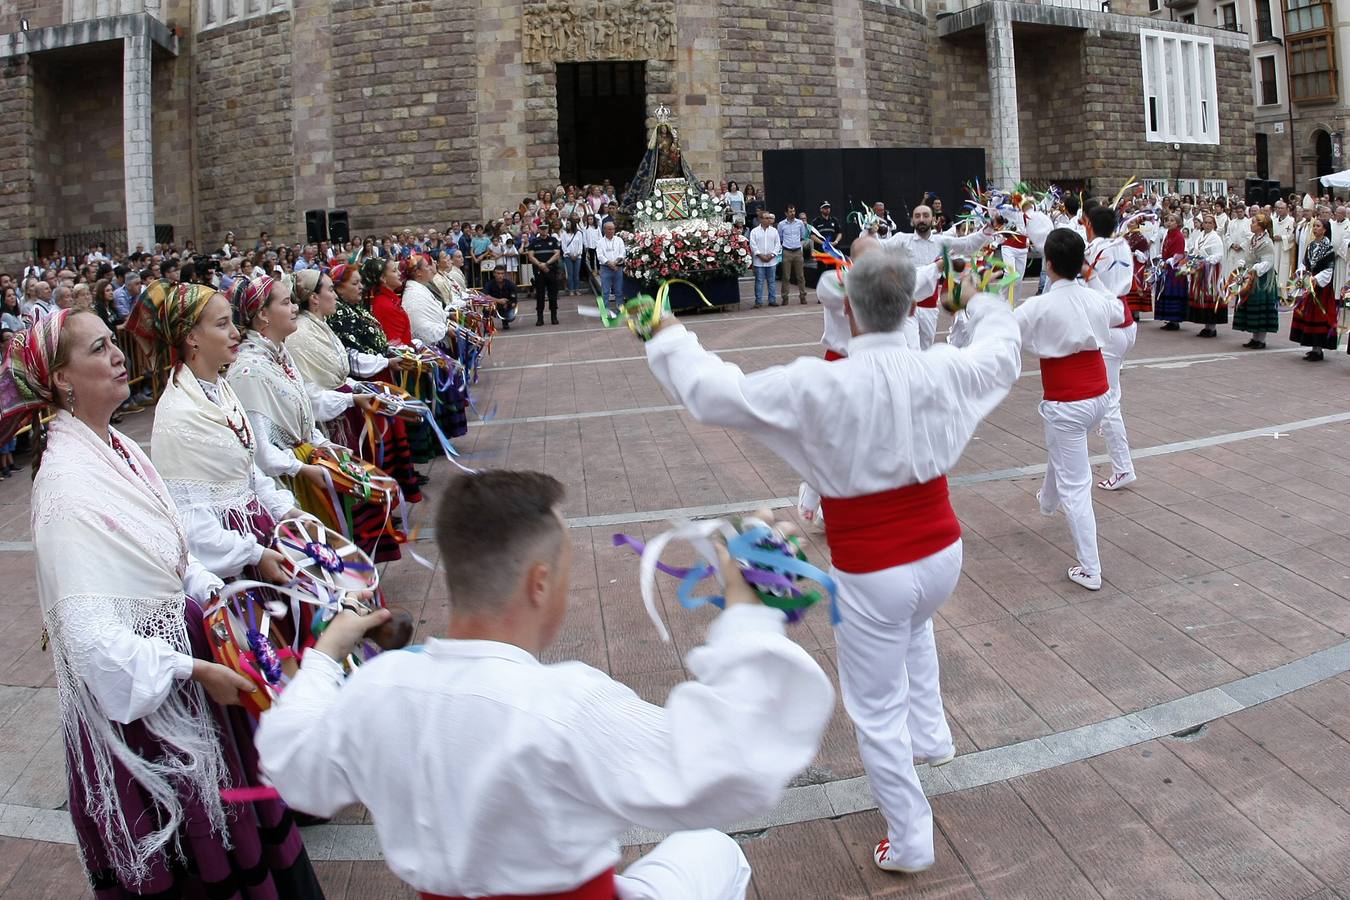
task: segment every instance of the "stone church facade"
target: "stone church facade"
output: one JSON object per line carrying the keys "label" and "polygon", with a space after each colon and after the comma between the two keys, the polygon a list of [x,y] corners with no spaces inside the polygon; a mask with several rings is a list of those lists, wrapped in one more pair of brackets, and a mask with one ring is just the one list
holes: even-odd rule
{"label": "stone church facade", "polygon": [[[642,63],[638,119],[663,103],[673,109],[686,158],[700,177],[760,183],[763,150],[889,147],[974,147],[986,150],[986,178],[997,182],[1074,180],[1111,193],[1128,177],[1217,180],[1237,193],[1254,168],[1248,37],[1216,29],[1156,22],[1137,14],[1148,0],[927,0],[571,0],[10,0],[0,13],[0,264],[105,233],[132,246],[168,236],[214,248],[229,229],[247,246],[260,230],[282,240],[302,240],[306,209],[346,209],[354,235],[494,216],[566,175],[571,136],[559,120],[560,104],[584,103],[590,114],[606,114],[604,98],[565,99],[558,79],[573,83],[575,63]],[[1213,58],[1213,82],[1199,88],[1197,110],[1210,129],[1205,140],[1165,141],[1145,132],[1152,96],[1140,51],[1143,29],[1190,40]]]}

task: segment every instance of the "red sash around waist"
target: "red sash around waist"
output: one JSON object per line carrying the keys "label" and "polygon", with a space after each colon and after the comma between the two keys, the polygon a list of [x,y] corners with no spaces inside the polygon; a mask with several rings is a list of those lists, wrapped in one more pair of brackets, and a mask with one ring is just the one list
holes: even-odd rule
{"label": "red sash around waist", "polygon": [[961,537],[960,525],[950,503],[946,476],[941,476],[928,482],[852,498],[821,498],[826,530],[826,537],[834,567],[846,573],[863,574],[915,562],[948,547]]}
{"label": "red sash around waist", "polygon": [[1109,388],[1104,360],[1099,349],[1081,351],[1062,358],[1042,358],[1041,370],[1045,400],[1067,402],[1095,398],[1108,392]]}
{"label": "red sash around waist", "polygon": [[1135,323],[1133,314],[1128,302],[1124,297],[1119,298],[1123,305],[1125,318],[1121,324],[1111,327],[1118,328],[1126,328]]}
{"label": "red sash around waist", "polygon": [[943,285],[940,278],[931,296],[917,302],[915,307],[922,308],[936,308],[938,304],[939,299]]}
{"label": "red sash around waist", "polygon": [[835,351],[827,348],[824,355],[824,359],[827,361],[835,361],[845,359],[846,356]]}
{"label": "red sash around waist", "polygon": [[[610,868],[586,883],[568,891],[543,894],[519,895],[503,895],[480,899],[483,900],[616,900],[615,870]],[[424,900],[467,900],[467,898],[458,898],[421,892],[420,897]]]}
{"label": "red sash around waist", "polygon": [[1004,246],[1015,249],[1027,249],[1029,245],[1028,236],[1021,234],[1006,235],[1003,244]]}

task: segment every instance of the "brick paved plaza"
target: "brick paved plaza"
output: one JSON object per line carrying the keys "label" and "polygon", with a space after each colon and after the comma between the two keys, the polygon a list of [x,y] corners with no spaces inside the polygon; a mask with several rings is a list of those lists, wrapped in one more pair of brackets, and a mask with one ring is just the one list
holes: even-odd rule
{"label": "brick paved plaza", "polygon": [[[1350,401],[1350,358],[1338,353],[1315,365],[1279,338],[1265,352],[1246,352],[1226,329],[1212,342],[1145,323],[1124,375],[1125,411],[1140,480],[1127,491],[1095,494],[1106,585],[1090,594],[1065,580],[1072,544],[1063,518],[1042,518],[1033,499],[1044,463],[1038,372],[1031,360],[1011,395],[980,429],[953,476],[953,501],[964,527],[966,561],[961,584],[937,619],[944,692],[960,755],[946,768],[923,772],[939,825],[937,866],[917,878],[882,874],[871,863],[872,845],[884,835],[843,709],[838,709],[818,757],[771,818],[734,825],[753,866],[758,898],[911,897],[1097,897],[1350,898],[1350,516]],[[641,347],[626,331],[606,331],[568,307],[556,328],[523,327],[498,336],[475,397],[481,410],[496,405],[495,420],[475,424],[460,445],[477,465],[544,469],[566,482],[575,552],[570,614],[550,658],[577,658],[609,672],[655,703],[686,676],[681,657],[700,640],[710,614],[685,612],[665,593],[674,644],[661,643],[638,597],[636,557],[610,546],[616,530],[651,537],[667,519],[793,505],[798,478],[745,435],[699,426],[670,403],[647,370]],[[75,897],[87,890],[71,839],[51,659],[42,652],[29,523],[27,475],[0,483],[0,683],[0,898]],[[704,316],[690,320],[703,342],[749,370],[819,353],[820,306],[798,306]],[[411,896],[385,869],[363,810],[352,809],[306,836],[330,899]],[[423,636],[443,632],[449,611],[442,582],[406,556],[384,574],[388,593],[417,616]],[[817,609],[790,632],[833,674],[834,643],[826,612]],[[122,426],[146,441],[152,419],[146,411]],[[827,557],[822,535],[807,528],[811,559]],[[634,830],[628,852],[633,856],[659,836]],[[451,473],[438,462],[428,503]],[[424,529],[417,550],[433,560],[436,548]]]}

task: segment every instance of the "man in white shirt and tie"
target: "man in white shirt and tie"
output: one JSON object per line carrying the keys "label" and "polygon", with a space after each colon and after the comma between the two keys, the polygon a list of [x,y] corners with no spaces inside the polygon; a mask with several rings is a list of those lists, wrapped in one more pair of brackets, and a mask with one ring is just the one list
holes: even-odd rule
{"label": "man in white shirt and tie", "polygon": [[[604,673],[579,662],[542,663],[566,613],[573,542],[561,509],[564,486],[544,473],[489,470],[451,481],[435,522],[451,607],[448,639],[430,638],[422,652],[386,652],[363,664],[346,681],[340,664],[361,634],[389,618],[385,610],[365,618],[344,612],[329,624],[276,704],[262,718],[256,739],[262,770],[289,806],[326,817],[357,801],[369,809],[387,865],[427,900],[527,896],[640,900],[744,900],[751,870],[735,840],[711,829],[772,810],[790,780],[812,761],[835,704],[830,680],[806,651],[786,636],[784,614],[761,603],[722,550],[726,610],[710,624],[706,644],[690,651],[685,663],[697,680],[675,686],[663,707],[650,704]],[[619,838],[631,824],[674,833],[619,875]]]}
{"label": "man in white shirt and tie", "polygon": [[624,303],[624,291],[623,274],[625,262],[626,248],[623,240],[616,235],[616,225],[612,219],[607,219],[603,228],[603,234],[596,244],[596,257],[600,275],[601,295],[610,311],[615,311]]}
{"label": "man in white shirt and tie", "polygon": [[779,234],[773,223],[773,215],[767,211],[762,211],[759,217],[759,224],[750,231],[749,238],[755,274],[755,295],[754,308],[760,308],[763,304],[763,295],[766,284],[768,295],[768,306],[777,307],[777,282],[775,277],[778,258],[783,250]]}

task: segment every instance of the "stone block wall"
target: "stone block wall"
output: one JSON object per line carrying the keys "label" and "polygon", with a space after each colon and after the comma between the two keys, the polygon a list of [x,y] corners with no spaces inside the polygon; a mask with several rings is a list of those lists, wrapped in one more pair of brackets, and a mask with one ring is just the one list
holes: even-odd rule
{"label": "stone block wall", "polygon": [[931,121],[931,147],[984,148],[987,168],[991,163],[993,156],[989,83],[986,66],[986,50],[983,32],[963,40],[938,39],[935,26],[930,25],[928,45],[931,49],[928,62]]}
{"label": "stone block wall", "polygon": [[333,100],[334,178],[337,207],[349,209],[353,235],[405,228],[446,227],[452,218],[461,218],[477,210],[481,199],[476,120],[477,71],[474,39],[475,9],[447,0],[403,0],[395,4],[358,0],[337,0],[332,5],[333,72],[329,91]]}
{"label": "stone block wall", "polygon": [[[176,57],[156,55],[152,67],[152,100],[155,224],[173,226],[176,244],[181,247],[185,239],[193,239],[196,233],[193,140],[192,122],[195,111],[190,101],[192,60],[186,53]],[[223,238],[223,234],[206,233],[198,243],[198,250],[220,247],[217,238]]]}
{"label": "stone block wall", "polygon": [[35,208],[38,237],[54,237],[62,233],[95,228],[123,229],[126,215],[122,133],[121,44],[112,52],[98,54],[73,65],[70,61],[38,62],[39,86],[34,108],[34,134],[40,149],[33,163],[37,202]]}
{"label": "stone block wall", "polygon": [[260,231],[268,231],[276,240],[295,240],[303,236],[302,212],[296,210],[292,145],[292,85],[290,13],[280,13],[199,34],[193,49],[196,89],[193,100],[196,126],[199,230],[198,237],[206,247],[221,240],[228,229],[235,232],[239,244],[250,245]]}
{"label": "stone block wall", "polygon": [[[1021,179],[1036,185],[1086,178],[1092,173],[1085,171],[1085,141],[1092,128],[1087,120],[1086,105],[1092,86],[1083,84],[1084,65],[1082,32],[1065,32],[1058,35],[1026,34],[1015,37],[1016,71],[1019,107]],[[1118,131],[1123,127],[1118,121],[1109,126],[1110,131]]]}
{"label": "stone block wall", "polygon": [[31,30],[63,24],[64,4],[59,0],[4,0],[0,5],[0,34],[19,32],[21,20],[27,18]]}
{"label": "stone block wall", "polygon": [[1082,164],[1090,170],[1094,191],[1109,189],[1112,193],[1130,177],[1205,178],[1227,179],[1231,188],[1239,189],[1255,170],[1254,133],[1249,54],[1234,48],[1215,47],[1220,143],[1216,145],[1183,144],[1175,151],[1170,143],[1150,142],[1145,139],[1143,93],[1139,38],[1136,34],[1100,33],[1089,35],[1084,60],[1086,137],[1081,153]]}
{"label": "stone block wall", "polygon": [[[934,114],[929,103],[930,78],[928,72],[930,63],[928,24],[923,16],[895,3],[867,0],[862,5],[865,43],[863,57],[868,108],[868,137],[870,145],[881,147],[926,147]],[[839,58],[841,68],[860,64],[855,58]],[[845,136],[845,146],[855,146]]]}
{"label": "stone block wall", "polygon": [[838,146],[838,99],[832,3],[827,0],[801,0],[786,7],[769,0],[722,0],[721,59],[722,171],[704,176],[762,186],[762,151],[773,149],[826,149]]}
{"label": "stone block wall", "polygon": [[31,252],[34,235],[33,198],[33,147],[32,122],[33,90],[30,61],[21,57],[11,67],[0,63],[0,121],[8,123],[8,127],[0,128],[0,271],[18,272]]}

